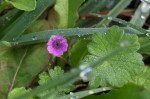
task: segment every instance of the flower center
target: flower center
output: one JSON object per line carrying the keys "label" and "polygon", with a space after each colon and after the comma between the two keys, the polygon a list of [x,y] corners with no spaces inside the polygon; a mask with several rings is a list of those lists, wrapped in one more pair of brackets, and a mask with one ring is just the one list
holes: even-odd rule
{"label": "flower center", "polygon": [[60,41],[56,39],[53,43],[53,47],[57,49],[60,48],[61,48],[62,44],[61,41]]}

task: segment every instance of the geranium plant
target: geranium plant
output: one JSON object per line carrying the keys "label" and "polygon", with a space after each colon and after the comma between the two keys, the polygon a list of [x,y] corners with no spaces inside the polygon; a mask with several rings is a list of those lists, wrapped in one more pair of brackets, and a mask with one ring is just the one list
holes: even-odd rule
{"label": "geranium plant", "polygon": [[150,43],[150,25],[149,21],[150,9],[150,0],[72,0],[0,0],[0,75],[0,99],[102,99],[150,99]]}

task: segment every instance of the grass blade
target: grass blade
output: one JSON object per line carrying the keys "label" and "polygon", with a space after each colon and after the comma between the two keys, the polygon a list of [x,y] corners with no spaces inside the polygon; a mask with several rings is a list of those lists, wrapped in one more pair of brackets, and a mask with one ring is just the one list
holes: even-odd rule
{"label": "grass blade", "polygon": [[[17,39],[16,41],[12,42],[12,46],[16,46],[32,44],[38,43],[45,42],[53,35],[59,35],[67,37],[71,37],[82,38],[80,39],[87,37],[88,37],[93,34],[97,32],[104,33],[110,28],[74,28],[70,29],[65,29],[51,30],[34,33],[31,33],[23,36]],[[135,34],[143,34],[135,30],[127,28],[122,28],[126,33]]]}
{"label": "grass blade", "polygon": [[147,31],[144,29],[133,24],[121,19],[110,16],[98,14],[92,14],[93,16],[106,19],[109,20],[111,20],[119,23],[132,28],[133,29],[134,29],[144,34],[145,34],[145,36],[149,35],[150,33],[149,31]]}
{"label": "grass blade", "polygon": [[[125,7],[129,5],[132,0],[121,0],[110,12],[108,15],[111,16],[116,17]],[[97,24],[97,27],[100,27],[104,25],[108,25],[111,21],[112,20],[102,19],[104,20],[100,21],[101,22]]]}
{"label": "grass blade", "polygon": [[130,22],[133,24],[138,25],[136,26],[142,27],[144,24],[146,20],[150,14],[150,12],[146,13],[144,13],[140,10],[143,8],[141,7],[145,5],[141,4],[140,4],[135,13]]}
{"label": "grass blade", "polygon": [[27,27],[29,27],[31,23],[35,21],[47,8],[53,4],[54,4],[54,1],[56,0],[38,0],[37,3],[37,8],[33,11],[29,12],[25,12],[18,17],[10,26],[3,31],[2,32],[3,34],[7,34],[2,38],[2,40],[6,40],[10,41],[19,36],[25,31]]}
{"label": "grass blade", "polygon": [[72,94],[74,95],[69,95],[65,96],[62,98],[60,99],[70,99],[76,97],[79,99],[83,98],[90,95],[102,92],[111,90],[113,88],[109,87],[105,87],[101,88],[93,89],[90,90],[82,91],[74,93]]}

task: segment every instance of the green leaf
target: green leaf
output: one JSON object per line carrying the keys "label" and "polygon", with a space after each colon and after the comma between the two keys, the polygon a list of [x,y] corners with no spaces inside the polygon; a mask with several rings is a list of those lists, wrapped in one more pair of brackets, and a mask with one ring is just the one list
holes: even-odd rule
{"label": "green leaf", "polygon": [[[42,85],[46,83],[51,80],[51,77],[45,72],[44,72],[40,74],[39,77],[40,80],[38,81],[39,85]],[[38,95],[40,97],[41,97],[49,93],[49,90],[47,90],[43,92]]]}
{"label": "green leaf", "polygon": [[[19,51],[17,50],[9,51],[4,55],[1,57],[0,58],[1,67],[0,71],[2,74],[0,76],[0,92],[1,98],[6,99],[2,97],[8,96],[7,95],[10,88],[8,87],[12,85],[13,78],[16,72],[16,69],[20,62],[20,60],[24,52],[24,49],[27,49],[26,48],[22,49],[19,49]],[[19,70],[15,79],[14,86],[17,87],[21,86],[25,86],[25,84],[27,84],[32,80],[34,75],[38,72],[39,72],[39,69],[41,69],[41,65],[42,66],[46,64],[45,63],[42,65],[43,64],[39,64],[43,62],[41,59],[40,61],[38,60],[39,63],[38,64],[33,59],[28,57],[29,56],[25,56],[25,59],[23,60],[23,64],[21,64],[21,66]],[[41,56],[44,56],[44,58],[41,58],[45,60],[46,55],[42,55],[41,53],[43,52],[40,52]],[[31,54],[32,52],[31,58],[36,52],[34,49],[35,53],[31,51]],[[36,58],[34,57],[34,59],[39,59],[36,55]],[[32,64],[32,63],[36,63],[36,64]],[[34,71],[31,70],[34,69]],[[38,53],[39,55],[39,52]]]}
{"label": "green leaf", "polygon": [[[44,72],[39,75],[40,80],[37,82],[41,85],[43,85],[56,78],[64,74],[64,71],[58,66],[57,66],[53,69],[51,69],[47,72],[49,73]],[[63,94],[64,96],[65,92],[68,92],[74,89],[75,88],[74,85],[68,85],[64,87],[62,86],[57,86],[55,89],[51,89],[45,91],[38,96],[42,97],[52,92],[53,92],[53,90],[55,90],[56,93],[58,93],[56,94],[61,93],[62,96]],[[60,95],[54,95],[54,97],[56,97],[60,96]],[[50,95],[49,99],[51,97],[52,98]]]}
{"label": "green leaf", "polygon": [[149,90],[150,90],[150,68],[149,67],[145,67],[142,72],[137,75],[134,80],[133,83],[137,84]]}
{"label": "green leaf", "polygon": [[[46,65],[48,61],[47,60],[49,55],[46,49],[46,44],[41,44],[39,45],[38,45],[31,47],[28,48],[27,54],[24,59],[17,74],[14,85],[14,87],[17,87],[24,86],[30,83],[34,76]],[[0,65],[4,68],[1,70],[0,69],[1,73],[2,71],[4,72],[2,76],[1,74],[0,77],[1,84],[5,85],[7,88],[8,90],[8,86],[11,84],[13,80],[12,80],[16,71],[16,69],[20,62],[20,60],[23,54],[26,49],[26,47],[22,48],[21,48],[8,51],[4,55],[0,57],[0,61],[1,61],[6,64],[2,64]],[[8,79],[8,81],[4,80],[4,77]],[[40,62],[39,60],[40,58]]]}
{"label": "green leaf", "polygon": [[36,0],[13,0],[9,1],[9,0],[7,2],[11,3],[13,6],[21,10],[30,11],[35,10],[36,6]]}
{"label": "green leaf", "polygon": [[[0,18],[0,23],[3,23],[1,24],[0,25],[1,32],[4,28],[7,28],[5,26],[11,23],[10,21],[13,20],[14,17],[18,15],[19,10],[18,9],[14,9],[8,12],[2,16]],[[0,36],[1,36],[1,35],[0,34]]]}
{"label": "green leaf", "polygon": [[23,13],[21,12],[20,16],[15,19],[11,24],[10,23],[8,27],[7,25],[7,28],[2,31],[1,31],[0,35],[2,33],[4,35],[2,39],[4,40],[8,40],[11,41],[16,38],[20,36],[35,20],[50,6],[56,1],[54,0],[38,0],[37,2],[37,6],[35,10],[30,12],[23,12]]}
{"label": "green leaf", "polygon": [[8,94],[8,86],[10,83],[9,77],[9,73],[7,69],[7,65],[8,63],[4,60],[8,60],[7,59],[3,57],[4,58],[0,59],[0,74],[1,72],[0,77],[0,95],[1,99],[6,99],[6,98]]}
{"label": "green leaf", "polygon": [[150,97],[150,91],[149,90],[145,90],[139,86],[132,84],[128,84],[126,85],[120,89],[115,89],[108,93],[104,94],[96,95],[92,95],[88,97],[83,98],[85,99],[112,99],[113,96],[113,99],[149,99]]}
{"label": "green leaf", "polygon": [[79,65],[82,59],[83,61],[84,57],[88,54],[87,47],[88,42],[89,44],[89,40],[81,40],[79,41],[75,44],[74,45],[70,52],[70,60],[71,66],[75,67],[79,66]]}
{"label": "green leaf", "polygon": [[93,35],[93,37],[92,41],[88,46],[88,50],[91,55],[88,55],[85,59],[85,61],[90,62],[96,61],[97,57],[102,57],[106,55],[114,49],[120,46],[126,42],[129,42],[130,46],[122,51],[122,52],[118,54],[109,60],[105,61],[102,65],[98,65],[94,70],[93,73],[93,77],[89,84],[93,87],[95,83],[95,79],[97,83],[98,76],[100,79],[98,85],[107,86],[105,85],[110,85],[120,87],[133,79],[131,78],[138,74],[141,70],[142,66],[144,66],[142,60],[142,56],[136,52],[139,48],[138,37],[135,35],[128,34],[124,34],[124,31],[118,27],[117,26],[113,26],[111,29],[106,32],[106,34],[102,33],[97,33]]}
{"label": "green leaf", "polygon": [[[27,90],[23,87],[19,87],[21,88],[16,88],[11,91],[8,95],[8,99],[15,99],[15,97],[17,97],[30,91],[32,90],[30,89]],[[26,99],[35,99],[32,97],[28,98]]]}
{"label": "green leaf", "polygon": [[[43,67],[44,66],[49,63],[48,62],[48,60],[47,62],[49,55],[46,49],[46,44],[40,44],[32,47],[30,47],[28,48],[28,52],[23,62],[19,71],[18,76],[16,80],[16,86],[23,86],[29,84],[33,78]],[[13,51],[14,56],[16,56],[15,60],[16,59],[19,59],[20,57],[21,50],[24,50],[22,49],[18,49],[20,50]],[[40,62],[39,60],[40,58]]]}
{"label": "green leaf", "polygon": [[140,37],[139,40],[141,47],[139,50],[139,52],[143,54],[147,54],[150,55],[150,37]]}
{"label": "green leaf", "polygon": [[[78,18],[78,9],[83,2],[85,0],[75,0],[77,1],[71,0],[57,0],[56,3],[55,8],[54,6],[55,13],[54,11],[51,17],[50,15],[50,19],[49,21],[53,23],[50,23],[53,25],[55,23],[57,28],[68,28],[66,27],[70,28],[74,26],[76,21]],[[57,21],[53,22],[52,22],[54,19]]]}
{"label": "green leaf", "polygon": [[39,85],[45,84],[46,83],[51,80],[51,77],[45,72],[44,72],[40,74],[39,77],[40,80],[38,81]]}
{"label": "green leaf", "polygon": [[[8,51],[8,52],[4,54],[4,55],[0,57],[0,68],[1,66],[0,71],[1,72],[0,79],[0,93],[1,97],[6,97],[8,94],[9,90],[9,86],[11,85],[14,74],[15,74],[16,68],[18,65],[14,56],[11,51]],[[20,53],[21,57],[19,57],[19,62],[22,56],[22,53]]]}
{"label": "green leaf", "polygon": [[57,66],[53,69],[51,69],[47,72],[49,72],[49,74],[45,72],[41,73],[39,76],[40,79],[39,82],[40,85],[44,84],[53,79],[63,74],[65,72],[58,66]]}
{"label": "green leaf", "polygon": [[56,66],[53,71],[52,68],[50,71],[49,69],[49,74],[52,79],[53,79],[63,74],[64,72],[60,67]]}
{"label": "green leaf", "polygon": [[[33,33],[28,34],[24,35],[17,39],[12,42],[12,46],[14,46],[18,45],[18,46],[22,45],[26,45],[38,43],[47,41],[52,35],[58,35],[67,37],[72,38],[70,37],[79,38],[84,38],[88,37],[97,32],[105,33],[109,28],[74,28],[70,29],[64,29],[50,30],[44,31]],[[137,31],[130,28],[121,28],[124,29],[126,33],[137,34],[139,34],[140,36],[141,33]],[[36,39],[34,39],[32,38],[36,37]],[[1,45],[0,47],[1,49]]]}
{"label": "green leaf", "polygon": [[6,41],[1,41],[0,44],[0,48],[1,46],[0,51],[1,49],[0,54],[0,58],[7,50],[8,52],[7,48],[8,50],[11,46],[12,47],[11,43]]}

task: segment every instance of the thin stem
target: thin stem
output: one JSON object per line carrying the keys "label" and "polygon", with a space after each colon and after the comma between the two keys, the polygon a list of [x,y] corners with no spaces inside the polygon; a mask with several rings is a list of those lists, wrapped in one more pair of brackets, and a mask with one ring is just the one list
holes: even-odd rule
{"label": "thin stem", "polygon": [[60,58],[66,63],[71,66],[71,64],[64,58],[60,56],[59,58]]}
{"label": "thin stem", "polygon": [[12,83],[9,90],[10,92],[12,90],[17,76],[19,70],[24,59],[27,53],[27,48],[23,56],[20,61],[19,65],[16,70],[15,75],[14,75]]}

